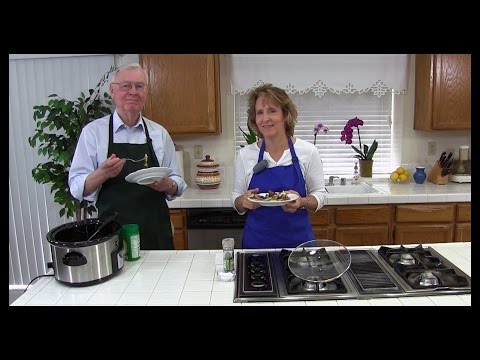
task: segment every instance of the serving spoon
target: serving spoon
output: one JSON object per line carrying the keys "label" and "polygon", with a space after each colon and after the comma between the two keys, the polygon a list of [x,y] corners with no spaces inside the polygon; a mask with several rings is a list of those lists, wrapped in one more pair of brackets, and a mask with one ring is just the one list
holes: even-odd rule
{"label": "serving spoon", "polygon": [[114,219],[118,214],[118,212],[115,212],[114,214],[109,217],[106,218],[103,223],[90,237],[86,240],[87,242],[94,238],[100,231],[101,230],[108,224],[112,221],[114,220]]}

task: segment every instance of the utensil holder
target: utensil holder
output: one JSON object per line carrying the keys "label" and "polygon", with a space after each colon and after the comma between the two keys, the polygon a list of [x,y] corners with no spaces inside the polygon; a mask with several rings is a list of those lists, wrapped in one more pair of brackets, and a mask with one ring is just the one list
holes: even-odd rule
{"label": "utensil holder", "polygon": [[434,184],[443,185],[448,183],[448,175],[444,176],[441,175],[442,171],[442,167],[441,167],[439,162],[438,159],[429,174],[427,178],[428,181],[434,183]]}

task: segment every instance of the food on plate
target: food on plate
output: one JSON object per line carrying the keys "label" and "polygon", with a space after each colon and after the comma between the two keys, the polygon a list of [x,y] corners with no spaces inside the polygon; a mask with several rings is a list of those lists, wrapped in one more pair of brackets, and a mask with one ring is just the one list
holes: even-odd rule
{"label": "food on plate", "polygon": [[280,192],[276,192],[269,190],[268,193],[262,194],[253,194],[248,198],[252,199],[266,201],[281,201],[290,200],[289,195],[288,193],[284,191]]}

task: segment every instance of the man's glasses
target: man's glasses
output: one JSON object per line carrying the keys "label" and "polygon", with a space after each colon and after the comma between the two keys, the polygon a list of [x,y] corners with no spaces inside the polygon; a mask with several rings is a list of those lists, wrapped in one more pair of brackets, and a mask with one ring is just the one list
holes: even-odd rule
{"label": "man's glasses", "polygon": [[137,92],[143,92],[147,89],[146,88],[147,85],[143,83],[137,83],[133,84],[129,82],[124,82],[120,83],[112,82],[113,85],[118,85],[120,90],[123,91],[128,91],[134,86]]}

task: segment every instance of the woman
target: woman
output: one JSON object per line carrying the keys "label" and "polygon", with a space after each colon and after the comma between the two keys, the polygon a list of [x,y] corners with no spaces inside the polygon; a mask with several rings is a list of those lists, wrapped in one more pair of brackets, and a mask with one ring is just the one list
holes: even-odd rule
{"label": "woman", "polygon": [[[235,164],[234,185],[232,195],[233,206],[240,215],[249,211],[243,235],[242,248],[291,248],[314,238],[307,210],[316,211],[324,205],[325,195],[322,191],[325,187],[322,162],[318,151],[314,145],[293,136],[297,117],[296,107],[285,91],[270,84],[266,84],[257,88],[250,94],[247,113],[249,125],[261,140],[240,149]],[[299,195],[297,199],[280,207],[262,207],[248,198],[253,194],[269,192],[269,190],[277,192],[284,191]],[[262,160],[266,160],[266,167],[260,165],[253,169],[258,163],[263,164]]]}

